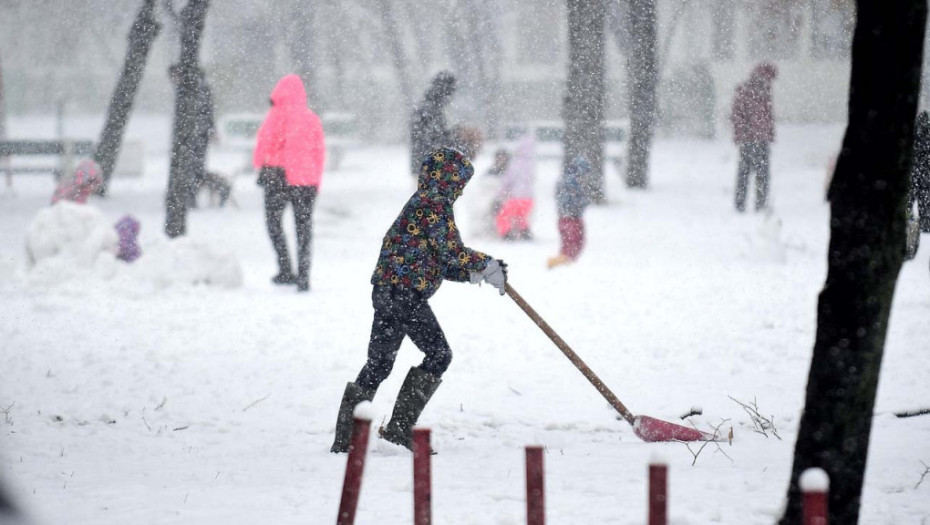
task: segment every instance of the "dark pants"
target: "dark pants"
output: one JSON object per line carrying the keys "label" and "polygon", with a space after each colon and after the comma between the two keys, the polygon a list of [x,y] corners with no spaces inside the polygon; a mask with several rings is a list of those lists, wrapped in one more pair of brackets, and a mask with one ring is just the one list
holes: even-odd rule
{"label": "dark pants", "polygon": [[309,282],[309,272],[311,263],[312,215],[317,190],[316,186],[291,186],[287,184],[283,168],[262,168],[259,180],[264,187],[265,197],[266,226],[274,249],[276,253],[280,271],[283,275],[292,273],[282,222],[283,211],[289,202],[293,205],[296,224],[298,267],[298,282]]}
{"label": "dark pants", "polygon": [[926,233],[930,233],[930,173],[925,169],[912,172],[912,178],[909,190],[908,211],[911,212],[916,202],[919,221],[920,231]]}
{"label": "dark pants", "polygon": [[375,286],[372,293],[372,303],[375,310],[369,344],[367,361],[357,377],[355,384],[366,391],[375,391],[391,372],[399,349],[404,337],[408,336],[425,356],[419,368],[427,372],[437,379],[447,370],[452,358],[452,351],[427,301],[416,291],[404,290],[383,286]]}
{"label": "dark pants", "polygon": [[766,208],[769,188],[769,144],[765,142],[751,142],[739,144],[739,161],[735,199],[736,209],[741,212],[745,210],[749,181],[749,172],[755,172],[755,207],[757,211]]}

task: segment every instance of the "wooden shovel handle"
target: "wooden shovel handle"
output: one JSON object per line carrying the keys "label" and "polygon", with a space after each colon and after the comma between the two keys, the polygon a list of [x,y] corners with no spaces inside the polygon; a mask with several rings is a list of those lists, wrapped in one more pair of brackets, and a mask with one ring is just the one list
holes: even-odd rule
{"label": "wooden shovel handle", "polygon": [[582,373],[598,391],[623,417],[629,424],[634,425],[634,416],[598,377],[568,345],[513,288],[508,282],[505,286],[505,291],[513,300],[553,342]]}

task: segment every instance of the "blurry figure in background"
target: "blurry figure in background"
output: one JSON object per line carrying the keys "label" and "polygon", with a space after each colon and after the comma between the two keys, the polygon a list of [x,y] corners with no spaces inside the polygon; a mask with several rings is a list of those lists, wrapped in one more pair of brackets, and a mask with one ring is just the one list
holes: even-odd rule
{"label": "blurry figure in background", "polygon": [[558,229],[561,241],[560,254],[547,260],[547,265],[550,269],[576,260],[584,246],[585,238],[585,230],[582,217],[586,208],[591,202],[585,187],[585,182],[591,174],[592,166],[584,156],[577,156],[560,176],[556,186],[556,200],[558,216]]}
{"label": "blurry figure in background", "polygon": [[[201,187],[208,178],[206,167],[207,152],[210,141],[215,138],[216,133],[213,95],[203,71],[198,68],[196,72],[196,83],[194,93],[194,108],[192,142],[188,147],[192,162],[190,166],[191,170],[186,176],[188,195],[188,207],[193,208],[197,207],[196,197]],[[172,64],[169,68],[169,78],[178,91],[180,83],[180,64]],[[211,188],[215,183],[211,177]]]}
{"label": "blurry figure in background", "polygon": [[471,183],[471,189],[467,202],[471,204],[472,229],[477,236],[497,236],[496,218],[501,208],[500,194],[501,176],[505,171],[510,160],[510,154],[506,149],[502,148],[495,152],[492,166],[486,172]]}
{"label": "blurry figure in background", "polygon": [[498,289],[504,296],[507,276],[505,262],[465,246],[455,222],[453,205],[474,173],[473,165],[460,151],[441,147],[423,158],[417,190],[410,198],[384,236],[376,266],[371,278],[374,313],[366,362],[354,382],[347,383],[338,412],[332,453],[348,453],[353,429],[353,411],[360,402],[372,400],[381,384],[391,374],[402,340],[408,336],[424,355],[423,363],[410,369],[400,389],[391,418],[380,436],[392,443],[410,448],[412,429],[430,399],[438,388],[452,358],[452,351],[428,302],[445,280],[477,284],[484,281]]}
{"label": "blurry figure in background", "polygon": [[474,159],[480,152],[484,142],[484,136],[481,129],[473,126],[463,125],[455,125],[452,130],[452,142],[451,147],[460,151],[469,159]]}
{"label": "blurry figure in background", "polygon": [[[906,211],[907,231],[905,254],[905,260],[911,260],[915,258],[919,247],[921,232],[930,232],[930,114],[924,109],[918,114],[916,122],[909,182],[907,206]],[[915,204],[917,212],[915,215]]]}
{"label": "blurry figure in background", "polygon": [[908,209],[912,210],[916,202],[918,213],[919,232],[930,233],[930,114],[925,110],[919,113],[916,122],[913,156],[911,166],[911,174]]}
{"label": "blurry figure in background", "polygon": [[451,132],[447,126],[444,112],[455,91],[456,83],[454,76],[448,72],[440,72],[433,79],[425,94],[422,102],[414,108],[410,123],[410,173],[415,178],[419,176],[420,165],[423,158],[439,147],[449,147],[453,145],[454,140]]}
{"label": "blurry figure in background", "polygon": [[69,176],[64,176],[60,179],[51,200],[52,205],[61,200],[65,200],[83,204],[85,204],[88,198],[100,188],[103,182],[102,174],[100,166],[93,159],[84,159],[78,163],[73,173]]}
{"label": "blurry figure in background", "polygon": [[[294,73],[281,78],[271,93],[271,107],[257,134],[257,141],[253,156],[253,165],[259,172],[258,183],[264,187],[266,224],[277,257],[279,272],[271,280],[277,284],[297,284],[298,291],[309,291],[309,277],[311,262],[312,214],[315,201],[322,178],[325,159],[324,134],[320,118],[308,108],[306,90],[300,77]],[[293,273],[282,224],[283,211],[288,202],[292,203],[296,222],[298,269],[297,276]]]}
{"label": "blurry figure in background", "polygon": [[140,222],[131,215],[126,215],[119,220],[115,226],[119,240],[117,258],[126,262],[134,262],[141,254],[141,250],[138,244],[137,238],[140,230]]}
{"label": "blurry figure in background", "polygon": [[737,211],[741,212],[745,211],[750,172],[755,172],[755,211],[766,210],[770,181],[770,164],[769,159],[770,145],[774,140],[775,135],[772,96],[772,82],[777,76],[777,70],[774,64],[763,62],[754,68],[748,80],[737,87],[733,103],[731,117],[734,141],[739,148],[739,157],[735,201]]}
{"label": "blurry figure in background", "polygon": [[512,158],[508,163],[503,175],[499,196],[501,208],[496,217],[496,228],[499,236],[508,240],[532,240],[529,219],[534,203],[533,196],[533,190],[535,179],[535,142],[532,133],[526,132],[520,137],[513,154]]}

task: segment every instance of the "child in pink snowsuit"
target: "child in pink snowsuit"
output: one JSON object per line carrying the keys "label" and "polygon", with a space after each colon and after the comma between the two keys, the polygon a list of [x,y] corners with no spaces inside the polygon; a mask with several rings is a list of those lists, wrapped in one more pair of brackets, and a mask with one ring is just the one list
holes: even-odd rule
{"label": "child in pink snowsuit", "polygon": [[505,170],[498,199],[502,204],[501,208],[496,217],[496,230],[501,237],[509,240],[522,239],[527,240],[532,237],[529,225],[529,216],[533,208],[534,160],[534,140],[531,133],[526,133],[516,146],[513,156]]}
{"label": "child in pink snowsuit", "polygon": [[561,249],[558,255],[547,260],[547,264],[549,268],[573,262],[579,255],[584,246],[584,224],[582,218],[584,210],[590,202],[585,187],[585,181],[592,169],[590,163],[582,156],[577,156],[569,165],[560,177],[556,187],[556,198],[558,213],[558,229],[561,240]]}
{"label": "child in pink snowsuit", "polygon": [[82,204],[86,203],[87,199],[100,188],[103,182],[100,166],[96,162],[91,159],[83,159],[76,167],[74,173],[70,176],[63,176],[59,182],[53,195],[51,203],[54,204],[61,200],[71,201]]}

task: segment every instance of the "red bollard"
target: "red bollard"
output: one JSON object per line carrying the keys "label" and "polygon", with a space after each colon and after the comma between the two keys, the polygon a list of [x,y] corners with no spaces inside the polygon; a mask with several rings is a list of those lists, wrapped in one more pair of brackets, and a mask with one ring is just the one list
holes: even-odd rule
{"label": "red bollard", "polygon": [[431,463],[430,430],[426,428],[413,428],[413,457],[414,491],[414,525],[431,525]]}
{"label": "red bollard", "polygon": [[354,523],[363,471],[366,457],[370,426],[370,419],[355,417],[353,432],[350,445],[342,494],[337,521],[337,525],[350,525]]}
{"label": "red bollard", "polygon": [[527,525],[544,525],[545,521],[544,484],[543,453],[543,446],[527,446],[525,451],[526,455],[526,480],[527,502]]}
{"label": "red bollard", "polygon": [[650,463],[649,469],[648,510],[648,525],[667,525],[667,465],[658,463]]}
{"label": "red bollard", "polygon": [[799,485],[802,492],[802,525],[828,525],[828,500],[829,478],[825,471],[819,468],[808,468],[801,474],[799,481]]}

